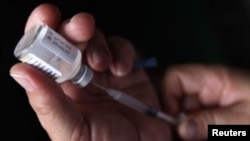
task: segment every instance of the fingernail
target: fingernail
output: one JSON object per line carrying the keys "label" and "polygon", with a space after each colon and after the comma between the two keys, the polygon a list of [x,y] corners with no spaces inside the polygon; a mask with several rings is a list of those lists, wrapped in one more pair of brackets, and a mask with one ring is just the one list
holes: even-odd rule
{"label": "fingernail", "polygon": [[122,63],[118,63],[116,66],[116,75],[119,76],[123,76],[127,74],[128,68],[126,64]]}
{"label": "fingernail", "polygon": [[27,91],[31,91],[33,88],[33,86],[31,82],[26,78],[25,77],[25,76],[17,74],[10,74],[11,77],[20,85]]}
{"label": "fingernail", "polygon": [[195,137],[197,135],[198,131],[198,127],[197,123],[193,120],[186,120],[188,121],[183,121],[185,122],[181,123],[179,130],[181,136],[186,138],[187,139],[191,139]]}
{"label": "fingernail", "polygon": [[98,50],[94,50],[93,53],[93,61],[96,65],[97,64],[107,61],[108,57],[107,53],[104,51]]}

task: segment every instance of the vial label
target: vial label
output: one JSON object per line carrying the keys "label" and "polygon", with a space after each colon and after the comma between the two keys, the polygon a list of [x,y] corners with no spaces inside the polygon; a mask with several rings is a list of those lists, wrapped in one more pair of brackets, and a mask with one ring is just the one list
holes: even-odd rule
{"label": "vial label", "polygon": [[50,65],[45,62],[37,57],[33,54],[32,53],[28,53],[27,55],[19,59],[21,60],[21,61],[36,67],[43,71],[47,74],[54,79],[55,79],[61,76],[61,73]]}
{"label": "vial label", "polygon": [[42,40],[42,44],[44,44],[43,46],[47,49],[55,54],[68,63],[71,64],[73,63],[77,54],[77,49],[72,44],[67,41],[62,37],[54,31],[47,26],[46,27],[46,31],[44,36]]}

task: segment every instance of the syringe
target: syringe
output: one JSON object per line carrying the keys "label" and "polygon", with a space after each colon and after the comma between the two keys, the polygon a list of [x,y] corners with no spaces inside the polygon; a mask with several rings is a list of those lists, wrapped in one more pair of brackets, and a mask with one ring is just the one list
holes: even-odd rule
{"label": "syringe", "polygon": [[127,106],[140,112],[145,113],[150,116],[159,118],[163,120],[168,122],[169,124],[173,125],[177,124],[177,119],[176,119],[173,117],[164,113],[163,112],[156,109],[140,101],[125,93],[121,91],[109,88],[105,88],[95,83],[91,83],[94,85],[102,89],[103,90],[110,96],[115,100]]}

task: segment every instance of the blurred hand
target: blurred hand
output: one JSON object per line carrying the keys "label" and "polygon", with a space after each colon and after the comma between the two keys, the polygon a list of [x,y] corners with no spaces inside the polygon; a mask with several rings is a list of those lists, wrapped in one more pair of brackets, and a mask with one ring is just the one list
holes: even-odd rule
{"label": "blurred hand", "polygon": [[[70,82],[66,82],[62,84],[58,84],[46,76],[45,74],[33,67],[23,63],[18,63],[13,66],[10,71],[11,76],[25,89],[30,103],[36,114],[42,126],[47,132],[50,138],[54,141],[77,141],[81,140],[88,141],[102,141],[106,140],[111,141],[162,141],[171,140],[171,136],[168,124],[158,119],[154,119],[132,110],[120,104],[113,101],[109,97],[97,90],[93,90],[90,86],[83,88],[77,87]],[[84,55],[83,60],[95,71],[98,78],[96,81],[103,86],[121,90],[154,107],[160,108],[157,94],[146,75],[142,70],[131,70],[136,57],[135,52],[131,44],[126,40],[120,37],[116,36],[105,38],[101,31],[95,28],[95,22],[93,17],[87,13],[80,13],[67,20],[62,23],[60,21],[60,12],[58,8],[49,4],[43,4],[34,9],[28,20],[25,28],[25,32],[40,21],[46,23],[82,50]]]}
{"label": "blurred hand", "polygon": [[164,102],[166,110],[170,113],[174,115],[184,112],[186,116],[183,121],[181,121],[178,127],[178,132],[181,138],[187,140],[201,140],[207,138],[207,124],[250,124],[250,76],[249,72],[245,72],[220,66],[207,66],[191,64],[189,65],[184,65],[176,66],[168,70],[164,79]]}

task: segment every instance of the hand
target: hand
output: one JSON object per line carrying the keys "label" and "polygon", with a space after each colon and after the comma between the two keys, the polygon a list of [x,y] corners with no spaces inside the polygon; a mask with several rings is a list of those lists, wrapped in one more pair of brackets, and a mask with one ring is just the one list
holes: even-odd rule
{"label": "hand", "polygon": [[[115,141],[162,141],[170,140],[171,136],[168,124],[158,119],[151,118],[111,100],[106,96],[100,93],[100,91],[94,90],[90,87],[84,88],[77,87],[70,82],[66,82],[62,84],[58,84],[49,78],[43,73],[35,68],[26,64],[18,63],[13,66],[10,71],[11,75],[26,91],[30,104],[34,110],[42,126],[53,141],[77,141],[81,140],[88,141],[100,141],[104,140]],[[34,9],[27,22],[25,30],[26,31],[39,21],[43,21],[56,30],[82,50],[85,54],[84,59],[93,70],[95,70],[98,76],[98,83],[104,86],[121,90],[156,108],[160,108],[157,95],[148,78],[142,70],[132,70],[133,63],[135,60],[135,52],[131,44],[126,40],[120,37],[114,36],[106,39],[99,29],[95,29],[95,23],[94,19],[90,14],[84,13],[80,13],[60,24],[60,12],[55,6],[48,4],[43,4]]]}
{"label": "hand", "polygon": [[186,118],[179,123],[178,130],[179,135],[182,139],[189,140],[201,140],[207,138],[207,124],[250,124],[250,86],[250,77],[249,72],[245,72],[220,66],[213,66],[193,65],[189,65],[181,65],[172,68],[167,71],[164,81],[164,99],[165,107],[169,113],[176,115],[182,112],[186,113]]}

